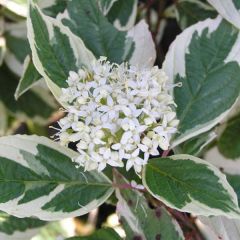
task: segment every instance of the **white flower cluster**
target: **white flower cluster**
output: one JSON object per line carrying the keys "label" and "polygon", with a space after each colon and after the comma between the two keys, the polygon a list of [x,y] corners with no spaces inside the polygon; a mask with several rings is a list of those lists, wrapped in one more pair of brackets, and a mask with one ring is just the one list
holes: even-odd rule
{"label": "white flower cluster", "polygon": [[95,169],[102,171],[108,164],[115,167],[123,167],[125,162],[127,171],[133,166],[136,172],[139,173],[148,160],[150,155],[154,156],[159,155],[158,147],[163,150],[167,150],[171,136],[176,132],[178,123],[174,109],[173,111],[174,102],[168,91],[167,83],[168,79],[165,73],[157,67],[149,69],[139,69],[126,63],[119,65],[110,63],[103,57],[93,63],[91,71],[83,68],[77,72],[70,72],[67,82],[69,87],[62,90],[61,100],[66,106],[67,115],[59,121],[60,128],[59,137],[61,144],[66,145],[70,142],[77,142],[77,149],[80,154],[75,161],[89,171]]}

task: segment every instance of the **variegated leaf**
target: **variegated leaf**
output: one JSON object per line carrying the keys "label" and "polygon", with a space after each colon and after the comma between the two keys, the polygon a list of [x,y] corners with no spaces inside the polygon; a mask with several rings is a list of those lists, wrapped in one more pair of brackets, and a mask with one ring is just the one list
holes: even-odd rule
{"label": "variegated leaf", "polygon": [[[46,124],[56,108],[53,103],[53,98],[50,102],[46,97],[43,91],[36,92],[30,91],[23,96],[17,101],[14,97],[14,94],[18,84],[18,79],[13,73],[9,71],[5,65],[0,68],[0,85],[1,83],[0,92],[0,100],[11,115],[17,116],[18,120],[25,121],[30,118],[34,121],[40,124]],[[38,110],[41,109],[41,111]]]}
{"label": "variegated leaf", "polygon": [[46,225],[46,222],[37,219],[31,218],[19,218],[12,216],[9,215],[3,212],[0,212],[0,240],[29,240],[38,233],[39,229],[45,225]]}
{"label": "variegated leaf", "polygon": [[113,191],[110,180],[102,174],[94,171],[88,172],[84,172],[82,168],[77,169],[72,160],[78,154],[69,149],[62,147],[58,144],[53,142],[47,138],[34,136],[23,136],[18,135],[0,138],[0,170],[0,180],[0,209],[12,215],[19,217],[29,217],[33,216],[43,220],[54,220],[77,216],[87,213],[101,204],[111,195]]}
{"label": "variegated leaf", "polygon": [[142,20],[130,30],[128,32],[128,37],[132,38],[135,43],[135,48],[129,61],[132,65],[140,67],[140,68],[151,67],[154,65],[156,58],[156,52],[155,45],[153,41],[151,33],[147,24],[144,20]]}
{"label": "variegated leaf", "polygon": [[38,5],[46,15],[56,18],[58,14],[63,13],[66,8],[68,0],[38,0],[37,3]]}
{"label": "variegated leaf", "polygon": [[186,141],[179,145],[174,148],[174,153],[177,154],[187,154],[197,156],[197,157],[201,155],[205,149],[209,146],[209,144],[213,142],[217,136],[215,132],[211,131],[207,132],[206,132],[199,135]]}
{"label": "variegated leaf", "polygon": [[108,20],[104,15],[95,0],[83,1],[85,0],[73,0],[68,3],[67,16],[62,17],[62,22],[71,29],[71,31],[82,39],[86,45],[94,54],[98,58],[101,56],[105,56],[112,62],[120,63],[127,61],[136,66],[143,67],[151,65],[152,66],[156,58],[156,54],[154,45],[151,34],[145,22],[141,22],[127,32],[117,30]]}
{"label": "variegated leaf", "polygon": [[163,67],[170,79],[174,83],[182,82],[182,87],[175,87],[173,93],[177,107],[177,116],[180,121],[178,128],[179,132],[175,138],[172,145],[175,146],[191,138],[209,130],[223,119],[231,109],[236,100],[239,95],[240,87],[240,83],[239,79],[240,69],[239,63],[240,59],[240,53],[239,49],[240,43],[239,31],[220,17],[213,20],[209,19],[198,23],[188,28],[181,33],[172,44],[164,62]]}
{"label": "variegated leaf", "polygon": [[35,67],[30,56],[27,56],[24,62],[24,69],[23,74],[20,80],[15,93],[14,95],[16,100],[17,99],[23,94],[31,88],[38,82],[42,79],[42,77],[38,72]]}
{"label": "variegated leaf", "polygon": [[29,53],[30,55],[30,49],[29,44],[27,38],[27,33],[26,22],[22,21],[18,23],[6,23],[5,31],[4,35],[6,43],[6,50],[5,61],[7,65],[11,70],[13,72],[18,76],[22,76],[23,70],[23,66],[24,60]]}
{"label": "variegated leaf", "polygon": [[197,225],[202,233],[206,240],[234,240],[240,239],[240,220],[229,219],[225,217],[205,217],[201,216],[197,222]]}
{"label": "variegated leaf", "polygon": [[108,13],[115,2],[119,0],[99,0],[99,7],[101,11],[104,15],[108,15],[106,14]]}
{"label": "variegated leaf", "polygon": [[[8,16],[14,20],[19,20],[23,19],[27,17],[27,8],[28,0],[1,0],[0,3],[4,8],[4,9],[3,13]],[[50,16],[55,17],[60,13],[63,12],[66,7],[67,0],[34,0],[38,5],[44,12],[46,14]]]}
{"label": "variegated leaf", "polygon": [[234,174],[232,175],[239,174],[240,176],[240,158],[234,159],[227,158],[222,155],[219,151],[217,147],[216,146],[212,148],[205,153],[204,158],[205,159],[210,163],[219,168],[225,172],[229,174]]}
{"label": "variegated leaf", "polygon": [[18,20],[27,16],[27,0],[10,0],[12,1],[6,0],[1,0],[0,3],[0,5],[2,5],[4,9],[3,13],[9,17],[15,19],[13,20]]}
{"label": "variegated leaf", "polygon": [[[30,52],[30,48],[28,43],[27,36],[18,36],[20,29],[16,29],[15,31],[13,30],[10,32],[6,32],[5,35],[6,42],[6,46],[9,51],[16,56],[17,60],[21,63],[23,63],[26,57]],[[27,33],[26,32],[26,29],[23,29],[23,34]],[[18,28],[18,26],[20,25],[16,24],[16,28]]]}
{"label": "variegated leaf", "polygon": [[136,0],[127,0],[129,1],[123,0],[118,0],[116,1],[115,1],[106,15],[109,21],[118,29],[122,31],[125,31],[131,29],[134,25],[136,20],[137,12],[137,7],[138,1]]}
{"label": "variegated leaf", "polygon": [[134,49],[134,44],[131,38],[127,38],[127,32],[122,32],[117,30],[108,20],[103,14],[100,9],[97,1],[93,0],[86,1],[84,0],[73,0],[68,3],[67,10],[67,15],[69,16],[62,19],[63,24],[69,27],[71,31],[83,40],[87,48],[91,50],[98,59],[101,56],[106,56],[110,62],[121,63],[130,59],[131,56]]}
{"label": "variegated leaf", "polygon": [[210,5],[204,0],[180,0],[176,2],[176,6],[177,20],[182,30],[200,21],[204,20],[208,18],[214,18],[218,15],[214,8]]}
{"label": "variegated leaf", "polygon": [[226,176],[215,167],[207,162],[195,157],[188,155],[175,155],[167,158],[151,159],[144,169],[143,178],[143,183],[150,193],[165,204],[180,211],[192,213],[198,215],[211,216],[209,215],[218,216],[226,216],[229,218],[240,218],[240,211],[238,207],[238,202],[236,194],[226,179]]}
{"label": "variegated leaf", "polygon": [[238,0],[207,0],[226,20],[233,24],[233,25],[239,29],[240,29],[240,1]]}
{"label": "variegated leaf", "polygon": [[[117,211],[120,217],[123,226],[128,228],[132,231],[126,231],[127,237],[126,239],[139,239],[146,240],[151,239],[174,240],[179,240],[184,239],[182,231],[180,227],[176,221],[168,214],[164,207],[159,207],[153,210],[149,207],[147,201],[141,193],[135,190],[129,189],[122,189],[120,188],[116,190],[116,195],[118,200],[117,207]],[[115,171],[115,183],[119,186],[129,184],[127,180],[122,175]]]}
{"label": "variegated leaf", "polygon": [[[220,216],[218,217],[206,217],[200,216],[199,219],[201,221],[197,221],[197,225],[202,233],[205,237],[208,240],[216,239],[231,240],[239,239],[240,237],[240,220],[233,219],[229,219],[225,217]],[[238,203],[240,203],[240,175],[233,175],[227,174],[227,179],[230,184],[233,188],[237,195],[238,199]],[[203,223],[204,225],[201,224]]]}
{"label": "variegated leaf", "polygon": [[94,60],[94,56],[92,54],[85,46],[81,39],[71,33],[68,28],[63,26],[61,23],[54,19],[44,15],[38,7],[32,3],[30,3],[29,15],[27,20],[28,30],[28,37],[31,47],[34,64],[38,71],[45,79],[50,89],[58,101],[61,94],[61,89],[67,85],[66,80],[69,75],[69,71],[77,71],[81,65],[87,67]]}

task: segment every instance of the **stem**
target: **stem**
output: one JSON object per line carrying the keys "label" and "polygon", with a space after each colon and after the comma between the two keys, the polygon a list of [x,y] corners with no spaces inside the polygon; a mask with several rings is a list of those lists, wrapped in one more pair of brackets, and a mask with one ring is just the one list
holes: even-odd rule
{"label": "stem", "polygon": [[165,0],[161,0],[159,1],[158,10],[158,17],[156,26],[155,30],[153,34],[155,41],[155,42],[157,45],[156,41],[156,37],[161,23],[161,19],[162,20],[165,7],[166,3]]}
{"label": "stem", "polygon": [[162,157],[167,157],[169,153],[171,150],[172,149],[169,149],[164,151],[163,150]]}
{"label": "stem", "polygon": [[124,189],[134,189],[135,191],[135,188],[131,186],[132,185],[125,183],[127,184],[120,184],[114,183],[111,185],[115,188]]}
{"label": "stem", "polygon": [[123,189],[127,189],[136,190],[142,192],[146,192],[146,189],[139,189],[134,187],[130,184],[125,183],[127,184],[120,184],[114,183],[111,185],[115,188]]}

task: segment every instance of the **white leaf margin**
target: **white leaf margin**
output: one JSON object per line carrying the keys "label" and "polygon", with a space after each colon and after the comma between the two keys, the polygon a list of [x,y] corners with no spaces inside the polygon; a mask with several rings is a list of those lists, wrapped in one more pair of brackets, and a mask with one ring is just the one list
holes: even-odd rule
{"label": "white leaf margin", "polygon": [[119,19],[116,19],[113,23],[113,24],[118,30],[122,31],[126,31],[130,29],[134,26],[136,20],[137,12],[138,1],[136,0],[134,0],[132,11],[131,15],[130,15],[126,24],[124,25],[122,25]]}
{"label": "white leaf margin", "polygon": [[[29,202],[22,204],[19,208],[18,202],[22,197],[22,195],[12,200],[5,203],[0,203],[0,209],[9,214],[15,216],[19,218],[32,217],[36,217],[42,220],[49,221],[59,220],[65,218],[83,215],[94,209],[103,203],[113,193],[114,189],[110,188],[101,198],[93,200],[83,207],[79,206],[79,209],[71,212],[51,212],[40,209],[44,204],[48,202],[64,189],[64,184],[59,184],[50,194],[46,196],[42,196]],[[30,136],[26,135],[13,135],[15,136],[0,137],[0,156],[9,159],[18,163],[27,168],[31,168],[27,162],[23,157],[20,151],[21,150],[28,152],[34,155],[38,154],[37,144],[41,144],[44,145],[61,153],[71,158],[78,156],[77,153],[67,148],[61,146],[45,137],[41,137],[33,135]],[[93,174],[95,178],[104,179],[111,184],[111,181],[102,173],[98,173],[98,175],[94,172],[89,172],[89,174]],[[48,175],[48,170],[42,166],[39,170]],[[32,213],[34,208],[34,214]]]}
{"label": "white leaf margin", "polygon": [[27,0],[25,4],[23,1],[21,4],[21,2],[5,0],[0,0],[0,4],[5,8],[6,8],[10,11],[21,17],[26,17],[27,15]]}
{"label": "white leaf margin", "polygon": [[[135,44],[135,47],[129,61],[130,64],[139,68],[150,68],[154,65],[156,58],[157,55],[154,41],[153,40],[152,35],[149,29],[149,27],[145,20],[141,20],[134,26],[129,30],[127,32],[126,41],[129,37]],[[64,19],[70,19],[68,12],[66,10],[62,13],[61,13],[57,16],[57,20],[60,22]]]}
{"label": "white leaf margin", "polygon": [[233,189],[228,182],[225,175],[219,171],[216,167],[209,163],[208,162],[196,157],[190,155],[182,154],[178,154],[180,155],[175,155],[168,157],[174,160],[190,160],[196,163],[197,164],[204,164],[208,169],[212,171],[219,180],[218,183],[222,185],[222,186],[227,192],[231,198],[233,205],[232,207],[235,208],[236,212],[225,212],[219,209],[212,208],[194,199],[190,196],[189,197],[192,201],[193,202],[187,204],[182,208],[178,208],[171,203],[169,202],[163,197],[156,194],[151,191],[146,182],[145,174],[146,170],[146,166],[145,169],[144,167],[142,179],[143,177],[143,184],[148,191],[150,193],[157,199],[163,202],[168,206],[174,209],[176,209],[182,212],[186,212],[191,213],[196,215],[211,216],[225,216],[231,219],[233,218],[240,219],[240,210],[238,207],[238,201],[237,196]]}
{"label": "white leaf margin", "polygon": [[[188,3],[197,5],[198,7],[204,10],[209,11],[209,10],[212,11],[215,9],[213,7],[208,5],[208,4],[203,2],[200,0],[180,0],[179,3]],[[181,20],[180,14],[178,8],[176,8],[175,12],[177,21],[180,22]],[[185,20],[181,22],[184,24],[182,24],[185,29],[186,27],[186,22]],[[185,19],[185,16],[184,17]]]}
{"label": "white leaf margin", "polygon": [[[95,59],[94,55],[86,48],[82,40],[71,32],[68,27],[63,26],[61,22],[58,20],[56,20],[43,14],[39,8],[30,0],[30,7],[37,9],[37,10],[44,21],[48,30],[49,36],[51,39],[53,36],[53,27],[55,27],[59,28],[61,32],[65,35],[69,37],[69,40],[76,58],[77,60],[77,65],[80,65],[80,62],[85,64],[86,67],[90,67],[90,65]],[[38,56],[36,48],[37,46],[34,37],[34,32],[33,27],[30,16],[30,9],[29,11],[27,19],[28,38],[32,52],[33,61],[35,66],[38,71],[44,78],[49,88],[59,103],[63,105],[60,100],[61,92],[62,92],[60,87],[55,84],[48,76],[45,71],[43,66]]]}
{"label": "white leaf margin", "polygon": [[142,20],[130,30],[128,31],[127,36],[127,37],[132,38],[135,43],[135,48],[133,53],[130,59],[130,64],[140,68],[148,68],[153,66],[156,59],[156,51],[154,42],[150,30],[149,32],[149,27],[145,20]]}
{"label": "white leaf margin", "polygon": [[[183,79],[186,74],[185,59],[185,54],[189,52],[188,48],[191,42],[193,34],[197,31],[200,36],[204,29],[208,29],[209,34],[215,31],[218,27],[223,19],[220,15],[216,19],[208,19],[197,23],[186,29],[180,34],[179,34],[171,45],[167,54],[165,60],[163,64],[163,69],[168,76],[171,84],[174,84],[175,75],[179,74]],[[196,136],[209,130],[224,119],[232,109],[234,107],[234,103],[231,108],[221,114],[216,118],[204,124],[199,125],[192,129],[186,132],[180,136],[171,143],[171,147],[173,148],[187,140]],[[236,61],[240,64],[240,33],[238,37],[225,61],[225,63],[232,61]],[[173,87],[171,92],[173,95]]]}
{"label": "white leaf margin", "polygon": [[23,66],[23,72],[22,76],[19,81],[17,88],[14,95],[15,99],[18,100],[18,98],[34,86],[40,81],[41,81],[42,78],[41,77],[35,82],[29,85],[26,89],[21,92],[20,91],[21,84],[24,78],[24,76],[29,64],[30,64],[31,60],[30,56],[29,55],[25,58]]}
{"label": "white leaf margin", "polygon": [[37,0],[37,4],[41,9],[48,8],[52,6],[58,2],[55,0]]}
{"label": "white leaf margin", "polygon": [[215,166],[221,169],[225,172],[232,175],[239,175],[240,173],[240,158],[234,160],[226,158],[226,157],[221,154],[216,146],[207,151],[204,156],[204,159]]}
{"label": "white leaf margin", "polygon": [[240,239],[240,220],[233,219],[229,219],[225,217],[219,216],[221,217],[209,217],[199,216],[197,220],[196,219],[196,224],[204,236],[205,236],[206,240],[220,240],[218,239],[227,240],[235,240]]}
{"label": "white leaf margin", "polygon": [[119,0],[100,0],[99,3],[99,5],[100,9],[104,15],[107,15],[110,10],[115,2]]}
{"label": "white leaf margin", "polygon": [[237,28],[240,29],[240,12],[235,6],[232,0],[207,0],[221,15],[224,18],[231,23]]}

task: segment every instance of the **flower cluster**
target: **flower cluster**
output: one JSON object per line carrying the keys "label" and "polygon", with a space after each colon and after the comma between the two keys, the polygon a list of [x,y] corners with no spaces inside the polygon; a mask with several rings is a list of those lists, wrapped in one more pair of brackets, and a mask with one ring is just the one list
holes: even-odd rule
{"label": "flower cluster", "polygon": [[59,121],[60,129],[58,134],[61,144],[66,145],[70,142],[75,142],[79,153],[79,157],[75,159],[78,164],[85,167],[85,170],[90,170],[97,169],[101,172],[108,164],[115,167],[123,167],[125,162],[128,171],[132,166],[138,174],[151,156],[159,155],[159,147],[163,150],[167,150],[171,136],[176,132],[178,123],[174,109],[174,103],[173,99],[169,93],[168,79],[165,73],[157,67],[149,69],[139,69],[126,63],[119,65],[108,62],[106,58],[102,57],[93,63],[91,71],[83,68],[77,72],[70,72],[67,81],[69,87],[62,89],[62,93],[61,100],[66,107],[67,115]]}

